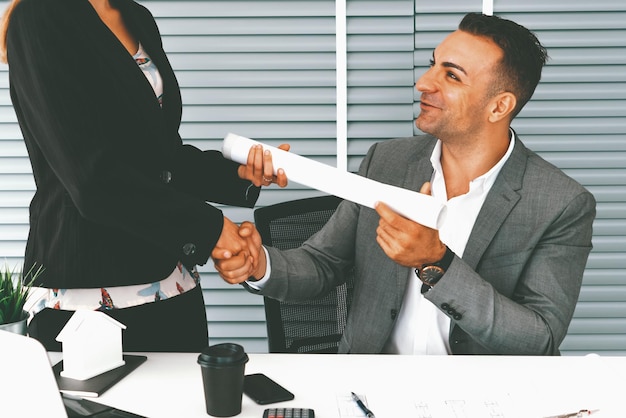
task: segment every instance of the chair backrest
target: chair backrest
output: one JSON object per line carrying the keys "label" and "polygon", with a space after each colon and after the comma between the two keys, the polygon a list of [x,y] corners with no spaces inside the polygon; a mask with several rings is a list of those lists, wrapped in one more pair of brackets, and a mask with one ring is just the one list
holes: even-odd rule
{"label": "chair backrest", "polygon": [[[322,298],[295,303],[283,302],[264,296],[269,349],[269,353],[336,353],[344,330],[352,296],[353,277],[351,273],[344,283]],[[334,196],[327,195],[284,202],[256,209],[254,213],[255,222],[264,244],[280,249],[296,248],[324,226],[342,200]]]}

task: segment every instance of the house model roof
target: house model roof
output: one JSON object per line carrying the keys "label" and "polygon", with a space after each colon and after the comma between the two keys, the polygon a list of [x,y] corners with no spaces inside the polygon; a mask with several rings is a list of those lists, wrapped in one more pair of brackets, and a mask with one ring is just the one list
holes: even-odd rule
{"label": "house model roof", "polygon": [[56,340],[60,342],[67,341],[73,337],[77,333],[81,331],[81,328],[85,326],[90,329],[94,329],[92,324],[102,321],[105,323],[116,326],[121,329],[126,329],[125,325],[105,314],[98,311],[80,310],[75,312],[58,335],[57,335]]}

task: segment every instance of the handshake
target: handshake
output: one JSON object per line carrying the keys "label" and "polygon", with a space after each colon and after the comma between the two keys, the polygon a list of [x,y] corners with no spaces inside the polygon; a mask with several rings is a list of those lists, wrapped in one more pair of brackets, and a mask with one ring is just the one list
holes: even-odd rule
{"label": "handshake", "polygon": [[243,222],[239,227],[226,217],[224,217],[224,226],[220,237],[211,254],[216,270],[225,281],[231,284],[237,284],[245,281],[252,277],[256,279],[262,278],[265,274],[266,270],[266,257],[265,252],[262,248],[262,243],[260,235],[254,224],[250,222]]}
{"label": "handshake", "polygon": [[[256,227],[251,222],[245,222],[239,227],[225,216],[221,234],[211,254],[218,272],[223,279],[229,283],[236,284],[247,280],[252,276],[259,278],[264,276],[266,268],[266,262],[265,253],[262,249],[262,242]],[[255,145],[249,149],[246,164],[239,165],[238,174],[240,178],[249,180],[257,187],[270,185],[274,183],[281,187],[285,187],[288,181],[284,170],[280,169],[274,174],[271,152],[263,149],[262,145]],[[278,148],[288,152],[291,147],[287,144],[282,144]]]}

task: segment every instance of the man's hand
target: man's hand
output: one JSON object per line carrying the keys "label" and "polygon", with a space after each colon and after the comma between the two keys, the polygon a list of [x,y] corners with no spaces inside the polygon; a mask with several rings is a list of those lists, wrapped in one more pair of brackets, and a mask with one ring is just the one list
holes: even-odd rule
{"label": "man's hand", "polygon": [[[277,175],[273,175],[274,170],[271,153],[268,149],[264,151],[262,145],[258,144],[250,148],[246,165],[240,165],[238,169],[238,174],[240,178],[250,180],[256,187],[264,186],[268,186],[273,183],[277,184],[281,187],[285,187],[288,183],[287,177],[283,169],[279,168],[277,171]],[[278,148],[289,152],[290,144],[281,144]]]}
{"label": "man's hand", "polygon": [[[440,240],[438,231],[427,227],[401,216],[384,203],[378,201],[375,208],[380,217],[376,240],[387,256],[400,265],[411,267],[421,267],[424,263],[436,262],[444,256],[446,247]],[[430,183],[426,182],[422,187],[419,193],[430,194]]]}
{"label": "man's hand", "polygon": [[215,253],[214,260],[216,270],[225,281],[232,284],[240,283],[247,280],[251,277],[260,278],[264,276],[266,271],[266,262],[265,253],[262,248],[261,238],[253,223],[247,222],[243,222],[239,230],[239,236],[245,240],[248,249],[251,255],[248,257],[224,257],[223,253]]}

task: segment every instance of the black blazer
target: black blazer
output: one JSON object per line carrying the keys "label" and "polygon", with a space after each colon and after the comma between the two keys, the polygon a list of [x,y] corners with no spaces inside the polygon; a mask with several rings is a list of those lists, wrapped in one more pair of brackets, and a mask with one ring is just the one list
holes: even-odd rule
{"label": "black blazer", "polygon": [[223,227],[223,213],[206,201],[252,207],[260,190],[236,176],[237,164],[227,160],[217,151],[203,151],[182,142],[178,132],[182,111],[179,86],[162,46],[160,35],[153,17],[146,8],[130,0],[111,0],[121,12],[128,27],[158,67],[164,82],[163,108],[159,106],[152,88],[128,52],[101,20],[87,0],[22,0],[13,13],[7,37],[11,97],[29,154],[37,189],[30,206],[30,231],[26,248],[25,269],[34,264],[45,266],[42,282],[46,287],[71,288],[139,284],[167,277],[179,260],[188,265],[206,263]]}

